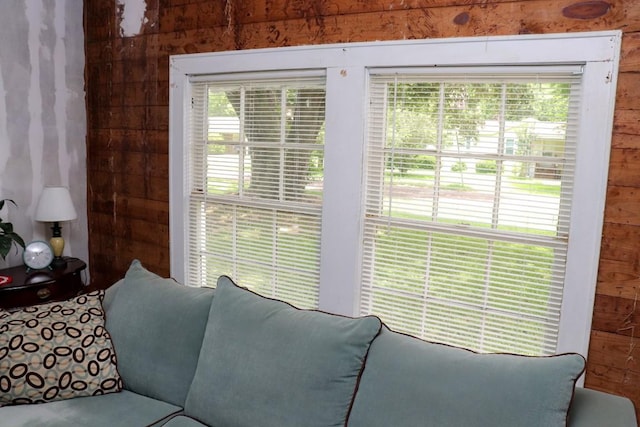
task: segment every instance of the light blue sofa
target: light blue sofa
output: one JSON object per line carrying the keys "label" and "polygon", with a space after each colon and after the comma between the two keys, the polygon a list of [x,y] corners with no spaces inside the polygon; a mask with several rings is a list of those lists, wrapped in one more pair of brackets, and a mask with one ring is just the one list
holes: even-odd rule
{"label": "light blue sofa", "polygon": [[125,277],[108,290],[105,297],[106,326],[111,335],[124,390],[100,396],[82,397],[39,404],[0,407],[0,427],[72,426],[111,427],[115,426],[220,427],[236,426],[279,427],[349,426],[354,427],[473,426],[506,426],[637,427],[633,404],[628,399],[573,386],[584,369],[584,359],[577,355],[536,358],[507,355],[482,355],[452,347],[430,343],[390,331],[375,317],[352,319],[314,311],[298,310],[282,302],[263,298],[237,286],[223,275],[218,281],[217,290],[187,287],[154,275],[134,261]]}

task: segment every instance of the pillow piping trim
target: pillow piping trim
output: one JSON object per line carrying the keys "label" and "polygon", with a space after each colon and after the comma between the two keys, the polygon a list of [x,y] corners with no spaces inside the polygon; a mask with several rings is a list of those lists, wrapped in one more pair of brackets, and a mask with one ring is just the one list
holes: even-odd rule
{"label": "pillow piping trim", "polygon": [[357,377],[355,387],[353,392],[345,419],[344,426],[347,427],[349,424],[351,414],[360,386],[361,381],[366,365],[370,352],[371,346],[376,339],[382,333],[382,328],[386,326],[383,322],[379,319],[381,323],[380,327],[377,333],[371,341],[370,341]]}
{"label": "pillow piping trim", "polygon": [[230,277],[226,275],[221,275],[218,280],[221,278],[226,278],[238,288],[249,292],[261,298],[272,301],[277,302],[283,303],[294,309],[298,311],[305,312],[313,312],[320,313],[345,319],[351,319],[374,318],[379,320],[381,324],[377,334],[374,337],[374,339],[378,336],[381,330],[383,322],[379,317],[375,315],[355,316],[351,316],[334,313],[318,309],[305,309],[297,307],[286,301],[276,298],[262,295],[252,290],[245,287],[239,285]]}

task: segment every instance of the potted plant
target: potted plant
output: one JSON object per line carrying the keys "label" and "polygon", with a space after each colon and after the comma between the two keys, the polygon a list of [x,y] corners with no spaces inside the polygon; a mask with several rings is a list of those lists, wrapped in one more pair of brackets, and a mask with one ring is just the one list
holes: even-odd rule
{"label": "potted plant", "polygon": [[[0,216],[0,256],[4,261],[14,243],[24,248],[25,244],[21,236],[14,232],[12,223],[3,221],[3,220]],[[9,199],[2,199],[0,202],[0,212],[4,208],[5,202],[9,202],[17,207],[17,204],[13,200]]]}

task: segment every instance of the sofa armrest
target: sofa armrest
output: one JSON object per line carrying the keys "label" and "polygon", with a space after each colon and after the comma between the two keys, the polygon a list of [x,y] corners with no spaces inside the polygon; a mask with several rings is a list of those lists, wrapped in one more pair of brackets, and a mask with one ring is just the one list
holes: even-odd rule
{"label": "sofa armrest", "polygon": [[627,398],[614,395],[590,389],[576,387],[573,402],[569,412],[568,427],[600,427],[604,426],[629,427],[637,427],[636,415],[633,403]]}

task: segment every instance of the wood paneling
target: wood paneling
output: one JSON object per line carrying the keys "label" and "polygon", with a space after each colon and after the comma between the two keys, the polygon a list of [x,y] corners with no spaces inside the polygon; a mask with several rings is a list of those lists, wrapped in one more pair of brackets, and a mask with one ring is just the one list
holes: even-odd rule
{"label": "wood paneling", "polygon": [[594,330],[591,335],[591,341],[585,386],[603,391],[612,392],[629,397],[635,402],[637,414],[637,407],[640,400],[640,364],[640,348],[637,337],[638,331],[634,331],[632,336]]}
{"label": "wood paneling", "polygon": [[632,0],[588,1],[561,0],[338,0],[328,2],[320,0],[236,0],[227,8],[223,0],[147,0],[146,22],[135,37],[121,37],[119,10],[115,0],[85,1],[88,181],[91,278],[100,286],[105,286],[122,277],[132,259],[139,258],[146,266],[160,274],[169,275],[168,188],[168,59],[172,54],[356,41],[569,32],[620,29],[624,31],[617,94],[606,209],[586,382],[586,386],[631,397],[640,407],[640,370],[636,328],[639,314],[636,302],[640,287],[640,71],[640,2]]}

